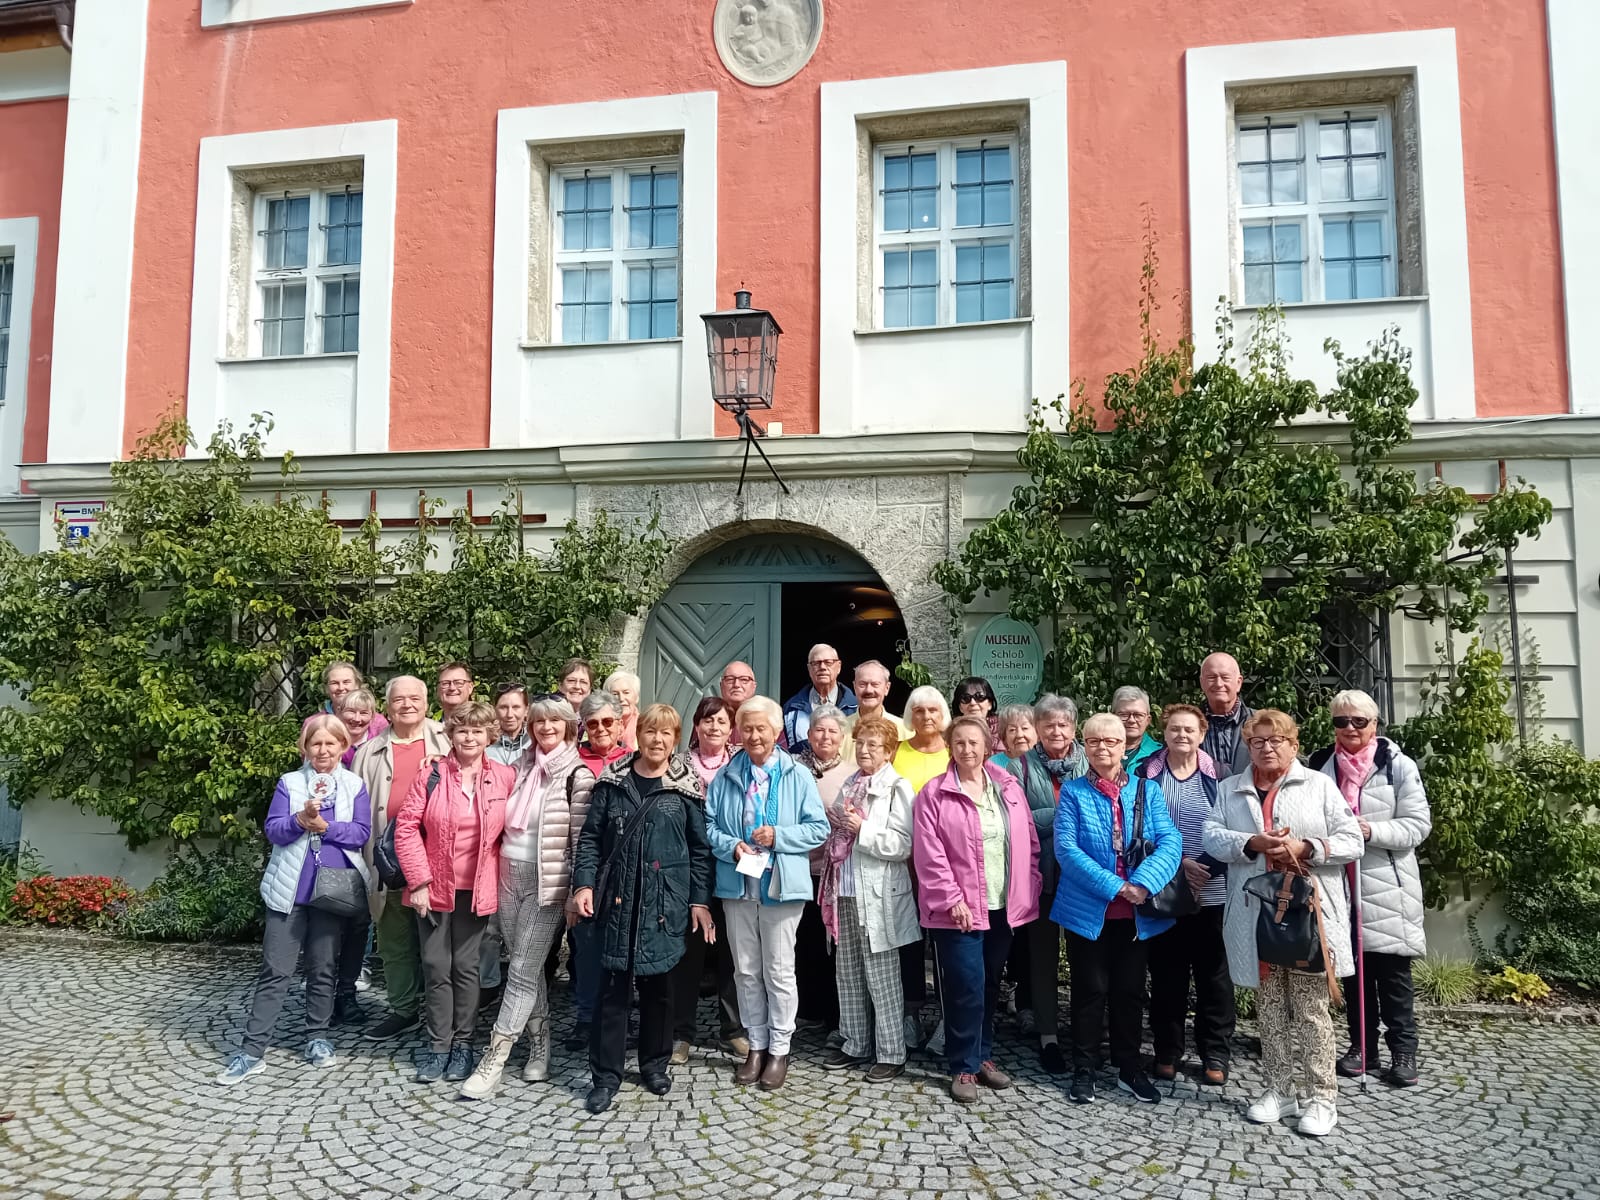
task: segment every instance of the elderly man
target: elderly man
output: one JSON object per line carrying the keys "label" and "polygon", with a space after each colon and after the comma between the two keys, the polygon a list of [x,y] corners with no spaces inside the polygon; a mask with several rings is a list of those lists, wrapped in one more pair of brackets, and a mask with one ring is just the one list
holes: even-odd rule
{"label": "elderly man", "polygon": [[437,683],[442,720],[447,717],[457,708],[471,701],[474,689],[474,677],[470,667],[462,661],[452,661],[443,665],[439,670]]}
{"label": "elderly man", "polygon": [[[735,661],[728,664],[724,669],[719,682],[719,694],[737,713],[738,707],[757,693],[757,682],[753,668],[747,662]],[[740,732],[735,724],[729,739],[730,751],[736,751],[741,747]]]}
{"label": "elderly man", "polygon": [[846,761],[854,761],[853,731],[858,721],[870,717],[882,717],[894,726],[902,741],[910,740],[911,731],[902,718],[885,710],[884,705],[889,692],[891,677],[889,669],[878,660],[866,660],[855,668],[853,679],[859,710],[848,717],[841,754]]}
{"label": "elderly man", "polygon": [[832,704],[850,718],[858,713],[858,701],[856,695],[839,681],[841,661],[837,650],[826,644],[816,644],[809,650],[807,667],[811,682],[787,700],[783,708],[783,745],[792,753],[799,753],[809,749],[808,736],[811,712],[820,704]]}
{"label": "elderly man", "polygon": [[1239,732],[1255,713],[1241,701],[1242,672],[1236,658],[1224,652],[1214,652],[1203,661],[1200,672],[1200,683],[1207,705],[1207,730],[1200,746],[1213,760],[1219,781],[1250,766],[1250,754]]}
{"label": "elderly man", "polygon": [[[351,767],[365,784],[371,801],[373,843],[381,837],[392,815],[398,812],[426,760],[446,756],[451,748],[441,723],[428,718],[428,696],[424,681],[413,676],[397,676],[388,683],[385,695],[391,725],[387,731],[361,745]],[[417,1026],[423,985],[416,915],[405,906],[403,894],[374,888],[371,893],[377,926],[377,938],[391,1014],[363,1035],[370,1041],[388,1040]]]}

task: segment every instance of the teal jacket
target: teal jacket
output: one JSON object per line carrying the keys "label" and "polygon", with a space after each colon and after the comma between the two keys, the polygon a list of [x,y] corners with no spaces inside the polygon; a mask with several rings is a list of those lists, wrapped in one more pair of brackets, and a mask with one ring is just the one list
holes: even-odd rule
{"label": "teal jacket", "polygon": [[[797,764],[787,752],[775,748],[765,764],[772,776],[767,805],[754,824],[771,824],[775,833],[771,863],[760,881],[760,900],[765,903],[813,900],[809,853],[825,841],[830,827],[811,771]],[[744,899],[746,877],[736,871],[734,849],[741,840],[750,845],[750,829],[744,822],[745,797],[752,765],[747,753],[740,750],[712,781],[706,797],[707,834],[716,860],[715,897],[726,900]],[[771,894],[775,872],[777,896]]]}

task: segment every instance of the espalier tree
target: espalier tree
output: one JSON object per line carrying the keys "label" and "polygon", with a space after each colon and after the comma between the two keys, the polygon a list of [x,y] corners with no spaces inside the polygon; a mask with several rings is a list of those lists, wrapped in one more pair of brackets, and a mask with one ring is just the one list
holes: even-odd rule
{"label": "espalier tree", "polygon": [[549,555],[523,554],[505,505],[485,535],[462,516],[451,526],[449,569],[427,570],[428,529],[401,548],[383,548],[373,519],[357,538],[344,538],[317,502],[296,488],[296,458],[283,454],[274,477],[262,443],[271,423],[258,417],[244,434],[221,428],[202,457],[183,459],[189,429],[174,417],[141,442],[130,460],[112,466],[112,492],[101,528],[87,542],[30,556],[0,540],[0,682],[16,690],[20,703],[0,709],[0,782],[19,803],[46,793],[112,819],[133,847],[160,838],[256,845],[275,779],[298,761],[296,743],[319,669],[372,637],[399,633],[401,667],[429,676],[443,658],[460,657],[497,676],[543,683],[567,654],[594,651],[616,618],[647,605],[667,545],[652,528],[637,533],[600,517],[587,529],[571,525]]}

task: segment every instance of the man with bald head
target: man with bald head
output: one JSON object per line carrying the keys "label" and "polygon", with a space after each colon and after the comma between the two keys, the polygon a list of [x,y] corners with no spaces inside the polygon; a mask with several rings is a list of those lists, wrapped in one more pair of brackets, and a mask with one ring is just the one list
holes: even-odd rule
{"label": "man with bald head", "polygon": [[[739,660],[729,663],[723,670],[719,683],[719,696],[737,712],[740,705],[757,694],[757,681],[752,666]],[[741,745],[741,737],[735,720],[729,740],[730,749],[737,750]]]}
{"label": "man with bald head", "polygon": [[840,682],[841,660],[836,649],[826,644],[816,644],[809,650],[807,666],[810,682],[785,703],[783,711],[783,744],[792,754],[808,749],[810,714],[816,706],[826,703],[836,706],[849,718],[858,712],[858,700],[854,693]]}
{"label": "man with bald head", "polygon": [[1242,673],[1236,658],[1226,652],[1214,652],[1202,662],[1200,674],[1200,685],[1206,701],[1208,728],[1201,747],[1214,761],[1219,779],[1242,771],[1250,765],[1248,749],[1241,735],[1241,729],[1255,712],[1241,701]]}

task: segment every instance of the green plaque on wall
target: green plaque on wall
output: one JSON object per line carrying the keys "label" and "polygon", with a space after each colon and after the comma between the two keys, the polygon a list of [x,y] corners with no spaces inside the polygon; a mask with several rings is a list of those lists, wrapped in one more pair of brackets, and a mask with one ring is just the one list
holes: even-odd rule
{"label": "green plaque on wall", "polygon": [[989,680],[1001,705],[1012,703],[1031,703],[1036,699],[1042,679],[1044,652],[1038,633],[1033,627],[1004,615],[992,617],[981,627],[973,641],[971,661],[972,674]]}

